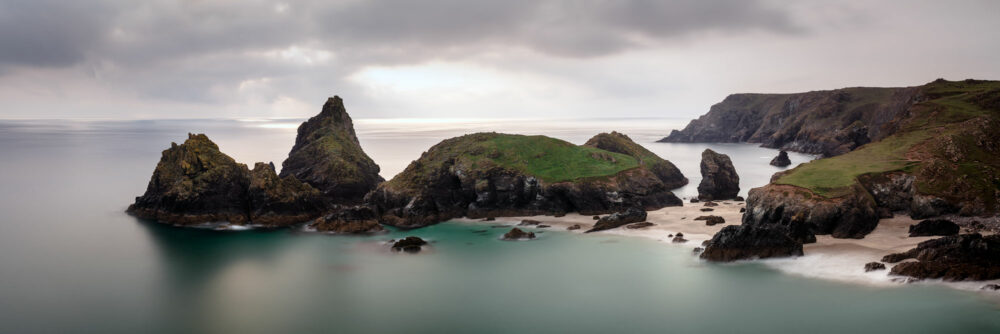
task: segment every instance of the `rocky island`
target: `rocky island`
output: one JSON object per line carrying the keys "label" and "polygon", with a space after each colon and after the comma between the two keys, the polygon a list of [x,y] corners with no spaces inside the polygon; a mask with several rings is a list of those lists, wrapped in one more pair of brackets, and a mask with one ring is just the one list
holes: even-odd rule
{"label": "rocky island", "polygon": [[477,133],[445,140],[431,148],[393,179],[379,185],[366,199],[379,213],[383,224],[407,228],[421,227],[459,217],[475,218],[538,215],[561,215],[570,212],[592,215],[621,211],[633,207],[652,209],[682,205],[681,201],[669,190],[686,182],[686,178],[671,164],[619,134],[600,134],[581,146],[545,136],[529,136],[494,133]]}

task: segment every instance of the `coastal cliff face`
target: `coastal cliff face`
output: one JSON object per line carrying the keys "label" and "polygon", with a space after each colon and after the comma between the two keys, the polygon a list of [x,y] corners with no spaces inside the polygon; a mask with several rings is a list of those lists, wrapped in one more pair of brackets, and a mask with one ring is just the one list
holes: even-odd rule
{"label": "coastal cliff face", "polygon": [[589,139],[584,145],[612,152],[628,155],[638,159],[639,163],[643,165],[657,176],[664,184],[668,189],[675,189],[688,184],[688,179],[682,174],[678,168],[669,161],[661,158],[633,141],[626,135],[614,131],[610,133],[601,133]]}
{"label": "coastal cliff face", "polygon": [[870,88],[858,87],[793,94],[735,94],[712,106],[708,113],[690,122],[682,131],[674,130],[660,142],[736,142],[759,143],[764,147],[829,156],[843,154],[867,143],[884,138],[899,130],[898,120],[907,115],[908,107],[923,98],[919,87],[897,88]]}
{"label": "coastal cliff face", "polygon": [[532,215],[557,215],[573,212],[584,214],[602,214],[638,207],[651,210],[681,204],[660,178],[635,157],[587,146],[578,146],[557,139],[541,136],[526,136],[491,133],[478,133],[446,140],[434,146],[393,179],[380,185],[376,190],[367,196],[366,201],[377,209],[384,224],[408,228],[420,227],[464,216],[472,218]]}
{"label": "coastal cliff face", "polygon": [[295,143],[282,167],[281,177],[293,176],[321,191],[333,204],[358,204],[368,192],[385,180],[378,175],[380,168],[362,149],[354,130],[352,121],[345,108],[341,98],[336,96],[329,99],[324,105],[320,114],[311,118],[299,126]]}
{"label": "coastal cliff face", "polygon": [[250,173],[250,184],[248,192],[250,205],[249,218],[254,225],[275,226],[282,226],[307,221],[319,216],[326,207],[326,200],[318,190],[298,180],[293,176],[279,177],[274,170],[274,165],[258,162]]}

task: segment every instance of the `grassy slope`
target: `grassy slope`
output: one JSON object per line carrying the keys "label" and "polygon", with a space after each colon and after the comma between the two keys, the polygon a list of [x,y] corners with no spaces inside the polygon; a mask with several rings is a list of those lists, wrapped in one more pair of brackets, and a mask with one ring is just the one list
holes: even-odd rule
{"label": "grassy slope", "polygon": [[[929,139],[952,135],[959,130],[958,123],[982,116],[996,117],[995,113],[981,108],[967,101],[975,94],[1000,89],[1000,82],[989,81],[976,83],[954,82],[933,82],[924,87],[928,100],[920,103],[912,109],[913,114],[906,125],[897,133],[878,142],[868,144],[852,152],[839,156],[817,160],[794,168],[774,182],[806,188],[824,197],[837,197],[847,193],[860,175],[871,173],[881,173],[899,170],[913,171],[920,167],[921,161],[908,161],[906,155],[914,146]],[[976,170],[977,166],[965,166],[971,163],[965,163],[962,168]],[[975,160],[970,164],[978,165]]]}
{"label": "grassy slope", "polygon": [[420,180],[421,176],[428,175],[445,161],[453,158],[462,165],[471,166],[473,170],[484,170],[494,167],[501,167],[516,170],[550,183],[576,180],[581,178],[600,177],[614,175],[622,171],[638,167],[638,161],[632,157],[595,148],[575,145],[561,140],[544,136],[531,136],[489,133],[476,133],[446,140],[433,147],[420,158],[390,182],[395,183]]}

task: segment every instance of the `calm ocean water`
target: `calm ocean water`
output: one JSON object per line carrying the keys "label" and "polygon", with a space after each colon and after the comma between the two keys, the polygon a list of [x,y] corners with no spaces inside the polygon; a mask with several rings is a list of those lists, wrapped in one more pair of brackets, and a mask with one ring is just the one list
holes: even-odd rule
{"label": "calm ocean water", "polygon": [[[532,242],[503,242],[496,239],[504,231],[481,224],[450,223],[370,237],[327,236],[290,230],[264,231],[218,231],[178,228],[136,219],[121,212],[144,189],[161,152],[172,141],[182,141],[188,132],[204,132],[239,162],[272,161],[279,165],[292,145],[298,120],[240,121],[219,120],[107,122],[89,121],[0,121],[0,313],[0,333],[92,332],[96,333],[371,332],[454,333],[569,332],[776,333],[1000,333],[1000,305],[978,294],[934,286],[868,287],[783,274],[760,264],[717,265],[699,261],[687,250],[649,240],[607,235],[575,235],[547,230]],[[766,165],[777,151],[746,145],[660,144],[652,142],[685,123],[681,119],[460,121],[454,120],[357,120],[356,125],[363,147],[383,167],[383,176],[390,178],[437,141],[460,134],[481,131],[546,134],[580,144],[599,131],[619,130],[677,165],[692,182],[676,192],[684,198],[696,194],[700,153],[707,146],[733,157],[744,190],[765,184],[777,168]],[[430,250],[413,256],[386,252],[385,240],[414,234],[433,241]],[[791,154],[794,163],[809,161],[810,156]]]}

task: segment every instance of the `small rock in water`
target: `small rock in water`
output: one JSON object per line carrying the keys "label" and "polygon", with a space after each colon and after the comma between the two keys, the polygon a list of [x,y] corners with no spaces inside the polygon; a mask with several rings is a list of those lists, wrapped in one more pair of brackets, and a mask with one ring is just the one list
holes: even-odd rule
{"label": "small rock in water", "polygon": [[540,224],[536,226],[538,227],[536,228],[548,228],[552,226],[549,225]]}
{"label": "small rock in water", "polygon": [[690,201],[690,203],[699,203],[700,201],[696,198],[692,198]]}
{"label": "small rock in water", "polygon": [[869,272],[879,270],[884,270],[887,268],[886,267],[883,263],[879,262],[869,262],[864,265],[865,272]]}
{"label": "small rock in water", "polygon": [[427,242],[420,238],[415,236],[409,236],[405,238],[394,242],[392,246],[392,250],[397,251],[403,251],[409,253],[416,253],[420,251],[422,246],[427,244]]}
{"label": "small rock in water", "polygon": [[536,238],[535,233],[530,232],[526,232],[518,228],[512,228],[511,230],[502,236],[502,240],[523,240],[532,239]]}
{"label": "small rock in water", "polygon": [[725,219],[719,216],[709,215],[711,216],[700,216],[694,219],[695,220],[702,220],[706,221],[706,225],[711,226],[719,224],[725,224]]}
{"label": "small rock in water", "polygon": [[568,227],[567,226],[567,230],[577,230],[582,228],[581,225],[577,224],[575,224]]}
{"label": "small rock in water", "polygon": [[683,238],[683,234],[679,233],[673,237],[672,242],[675,243],[684,243],[688,241],[688,240]]}
{"label": "small rock in water", "polygon": [[701,247],[695,247],[692,252],[695,253],[699,253],[703,251],[705,249]]}

